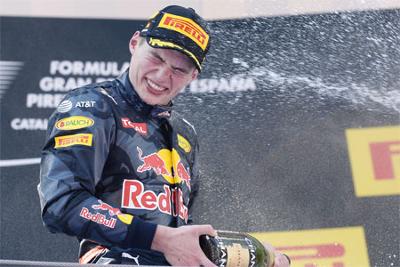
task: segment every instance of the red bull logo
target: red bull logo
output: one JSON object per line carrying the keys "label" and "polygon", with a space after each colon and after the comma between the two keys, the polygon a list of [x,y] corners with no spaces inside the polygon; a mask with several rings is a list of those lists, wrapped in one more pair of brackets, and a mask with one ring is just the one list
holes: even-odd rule
{"label": "red bull logo", "polygon": [[137,146],[138,155],[139,159],[144,163],[138,167],[137,171],[141,173],[152,170],[158,175],[166,175],[171,176],[171,174],[168,170],[166,161],[159,155],[157,153],[153,153],[146,156],[143,156],[143,154],[142,150],[138,147]]}
{"label": "red bull logo", "polygon": [[189,170],[185,168],[185,167],[180,160],[177,164],[177,174],[186,184],[190,191],[191,188],[190,185],[191,176],[190,178]]}
{"label": "red bull logo", "polygon": [[142,173],[148,171],[154,171],[158,175],[160,175],[171,184],[178,184],[184,182],[190,191],[191,188],[190,183],[191,179],[190,172],[189,168],[185,167],[177,151],[174,149],[171,151],[167,149],[163,149],[157,152],[144,156],[141,148],[137,147],[138,157],[143,163],[137,168],[137,172]]}
{"label": "red bull logo", "polygon": [[183,194],[181,188],[175,189],[171,189],[168,185],[164,185],[164,191],[159,193],[158,195],[154,192],[150,190],[144,190],[144,186],[142,182],[135,180],[124,180],[121,205],[123,208],[134,209],[154,210],[158,210],[163,213],[177,217],[181,218],[187,222],[188,218],[188,208],[184,205],[183,198]]}
{"label": "red bull logo", "polygon": [[106,216],[100,213],[92,213],[85,207],[83,207],[80,213],[80,217],[85,218],[83,219],[89,220],[94,222],[105,226],[109,228],[115,228],[116,223],[116,219],[114,218],[107,219]]}
{"label": "red bull logo", "polygon": [[121,211],[117,208],[115,208],[106,203],[99,200],[99,204],[92,205],[92,207],[93,209],[98,210],[108,211],[109,215],[111,216],[120,215],[121,213]]}

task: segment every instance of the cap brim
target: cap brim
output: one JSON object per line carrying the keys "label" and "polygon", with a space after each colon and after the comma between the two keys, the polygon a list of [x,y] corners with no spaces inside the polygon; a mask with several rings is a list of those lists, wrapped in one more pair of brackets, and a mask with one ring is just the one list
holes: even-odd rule
{"label": "cap brim", "polygon": [[146,39],[147,42],[151,47],[158,48],[173,49],[183,53],[189,57],[193,62],[197,69],[198,69],[200,73],[202,69],[200,62],[199,61],[194,54],[189,51],[183,47],[172,42],[167,41],[147,36]]}

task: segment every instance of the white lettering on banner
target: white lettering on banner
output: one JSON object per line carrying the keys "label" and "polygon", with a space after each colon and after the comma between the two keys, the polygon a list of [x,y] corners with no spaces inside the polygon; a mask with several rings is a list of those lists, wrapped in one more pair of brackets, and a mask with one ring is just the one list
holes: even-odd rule
{"label": "white lettering on banner", "polygon": [[59,104],[65,95],[63,94],[37,94],[29,93],[27,94],[26,103],[26,107],[31,108],[35,107],[38,108],[56,108]]}
{"label": "white lettering on banner", "polygon": [[170,189],[169,185],[164,185],[164,192],[161,192],[157,195],[154,191],[149,190],[144,191],[143,183],[137,180],[124,180],[123,187],[122,198],[122,202],[121,207],[132,209],[158,210],[163,213],[171,215],[175,217],[179,216],[179,217],[187,222],[188,218],[188,208],[184,205],[183,200],[182,190],[180,188],[176,189]]}
{"label": "white lettering on banner", "polygon": [[95,62],[88,61],[82,62],[84,61],[70,61],[66,60],[62,61],[54,60],[50,62],[50,75],[60,74],[65,76],[70,75],[93,76],[112,76],[114,77],[119,75],[128,68],[130,62],[124,62],[121,67],[118,66],[118,62],[114,62],[94,61]]}
{"label": "white lettering on banner", "polygon": [[14,118],[11,122],[11,128],[15,130],[45,130],[47,129],[48,119],[34,118]]}
{"label": "white lettering on banner", "polygon": [[50,77],[46,76],[41,79],[39,83],[39,86],[41,90],[46,92],[55,91],[59,91],[63,92],[71,90],[75,88],[81,87],[88,84],[92,83],[92,79],[90,78],[77,78],[71,77],[67,78],[59,77]]}
{"label": "white lettering on banner", "polygon": [[252,91],[256,91],[256,84],[253,77],[245,77],[242,75],[235,75],[227,79],[226,78],[212,79],[214,78],[206,79],[199,79],[192,82],[189,89],[191,93],[210,93],[229,92]]}

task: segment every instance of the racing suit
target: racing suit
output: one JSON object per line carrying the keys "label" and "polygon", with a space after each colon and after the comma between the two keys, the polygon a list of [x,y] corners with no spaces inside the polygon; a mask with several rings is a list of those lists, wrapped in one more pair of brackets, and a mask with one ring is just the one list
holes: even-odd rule
{"label": "racing suit", "polygon": [[157,224],[173,227],[185,225],[191,222],[191,207],[198,188],[198,169],[196,158],[198,147],[196,134],[193,127],[177,113],[172,110],[172,104],[167,106],[152,106],[145,103],[138,96],[129,80],[127,71],[115,80],[86,86],[69,92],[49,119],[49,124],[42,153],[39,189],[43,223],[52,232],[61,232],[77,237],[80,242],[80,263],[132,263],[150,265],[169,265],[162,253],[150,250]]}

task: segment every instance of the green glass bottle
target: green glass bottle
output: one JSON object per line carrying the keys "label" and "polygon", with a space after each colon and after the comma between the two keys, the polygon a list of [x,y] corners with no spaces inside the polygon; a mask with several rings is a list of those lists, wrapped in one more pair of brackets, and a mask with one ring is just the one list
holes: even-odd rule
{"label": "green glass bottle", "polygon": [[206,235],[200,236],[200,246],[208,258],[216,265],[220,267],[272,267],[274,263],[274,253],[266,250],[262,243],[255,238],[245,233],[226,231],[217,231],[217,236],[213,237]]}

